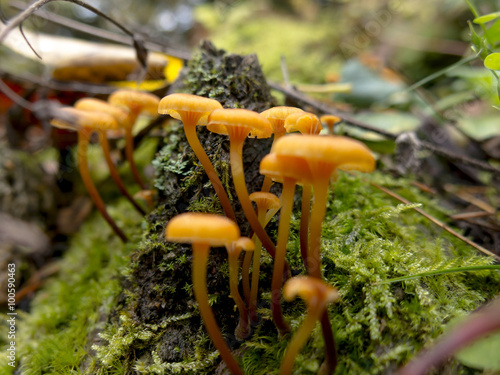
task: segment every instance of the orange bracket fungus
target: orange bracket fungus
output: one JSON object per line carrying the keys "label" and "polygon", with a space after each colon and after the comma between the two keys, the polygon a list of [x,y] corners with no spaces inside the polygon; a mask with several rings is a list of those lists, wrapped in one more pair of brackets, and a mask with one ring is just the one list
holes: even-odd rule
{"label": "orange bracket fungus", "polygon": [[[74,103],[74,107],[81,110],[95,112],[105,113],[112,116],[120,127],[124,127],[127,121],[127,113],[120,108],[114,106],[100,99],[88,98],[83,98]],[[109,169],[112,178],[122,194],[127,198],[137,211],[144,215],[146,213],[142,207],[137,203],[127,190],[122,180],[119,175],[115,165],[111,159],[110,148],[106,131],[100,129],[99,134],[99,141],[101,145],[105,159]]]}
{"label": "orange bracket fungus", "polygon": [[259,138],[270,137],[272,130],[271,125],[267,119],[255,112],[243,109],[217,109],[212,112],[208,118],[207,128],[212,132],[229,136],[230,144],[230,159],[232,175],[235,189],[241,205],[247,219],[252,229],[258,237],[268,252],[274,257],[275,247],[273,243],[259,222],[249,197],[244,176],[242,154],[243,144],[248,135],[252,132]]}
{"label": "orange bracket fungus", "polygon": [[129,163],[133,175],[138,184],[144,190],[148,188],[141,178],[133,157],[134,145],[132,130],[138,116],[143,113],[156,118],[158,114],[157,110],[158,108],[159,98],[152,94],[140,91],[122,89],[114,92],[108,97],[108,102],[112,105],[128,109],[128,119],[124,128],[125,132],[126,150],[126,157]]}
{"label": "orange bracket fungus", "polygon": [[[261,245],[260,241],[254,234],[255,245],[255,249],[253,253],[246,252],[242,268],[242,272],[243,288],[249,309],[250,320],[255,323],[257,320],[257,312],[256,314],[259,277],[260,269]],[[266,224],[279,209],[281,205],[279,198],[270,192],[253,192],[249,197],[251,201],[255,202],[257,209],[257,216],[260,223],[264,229]],[[252,261],[252,256],[253,254],[252,275],[251,286],[249,279],[249,272],[250,264]]]}
{"label": "orange bracket fungus", "polygon": [[295,187],[298,182],[303,183],[308,181],[310,173],[306,162],[300,158],[290,157],[281,157],[272,153],[265,156],[262,160],[260,166],[260,173],[268,176],[283,183],[283,187],[281,197],[282,208],[278,231],[278,239],[273,269],[273,273],[271,287],[271,303],[273,319],[281,335],[288,333],[290,329],[283,317],[281,309],[281,291],[283,272],[285,263],[286,247],[288,240],[290,222],[293,206],[293,202]]}
{"label": "orange bracket fungus", "polygon": [[[290,114],[303,112],[303,110],[299,108],[286,106],[276,106],[262,112],[261,111],[261,115],[267,118],[270,122],[272,126],[274,136],[273,143],[278,139],[283,136],[286,132],[284,125],[286,119]],[[263,183],[261,191],[268,192],[272,184],[272,180],[266,176]]]}
{"label": "orange bracket fungus", "polygon": [[[295,333],[288,346],[281,364],[280,375],[287,375],[292,373],[293,363],[297,355],[307,340],[316,323],[326,312],[327,305],[338,299],[338,293],[336,289],[316,278],[305,276],[296,276],[286,282],[283,290],[284,298],[289,301],[294,299],[298,295],[305,301],[307,308],[307,313],[306,317],[299,328]],[[323,372],[324,368],[323,366],[318,373],[322,374],[330,372]]]}
{"label": "orange bracket fungus", "polygon": [[103,131],[117,128],[116,120],[110,115],[104,113],[83,111],[70,107],[66,107],[59,110],[61,117],[52,119],[51,124],[56,127],[77,130],[78,134],[77,158],[79,171],[83,182],[92,200],[104,218],[123,242],[127,242],[127,237],[107,212],[106,207],[100,195],[91,178],[87,160],[87,150],[91,135],[95,131]]}
{"label": "orange bracket fungus", "polygon": [[248,254],[252,254],[255,248],[254,242],[249,237],[241,237],[227,246],[229,271],[230,291],[232,297],[239,311],[239,322],[235,332],[236,339],[243,340],[249,336],[250,332],[248,311],[238,291],[238,274],[239,266],[238,261],[241,251],[245,250]]}
{"label": "orange bracket fungus", "polygon": [[226,216],[236,222],[236,218],[233,209],[225,190],[210,160],[204,150],[197,136],[196,129],[196,125],[206,125],[208,116],[213,110],[222,108],[222,105],[216,100],[189,94],[176,93],[166,96],[160,102],[158,108],[158,112],[162,114],[167,114],[183,122],[185,135],[190,146],[205,170],[215,190]]}
{"label": "orange bracket fungus", "polygon": [[206,281],[208,256],[211,246],[228,246],[233,242],[240,238],[240,232],[237,224],[233,221],[225,217],[211,214],[193,213],[184,213],[172,218],[167,224],[165,234],[165,239],[172,242],[191,243],[193,251],[192,270],[192,275],[193,289],[200,313],[206,328],[214,344],[231,373],[237,375],[243,375],[243,372],[235,358],[234,358],[221,333],[209,303],[208,293]]}
{"label": "orange bracket fungus", "polygon": [[329,132],[330,136],[331,135],[335,134],[333,132],[334,126],[338,123],[342,121],[343,120],[339,117],[334,115],[327,114],[322,116],[321,115],[320,120],[321,122],[327,125]]}

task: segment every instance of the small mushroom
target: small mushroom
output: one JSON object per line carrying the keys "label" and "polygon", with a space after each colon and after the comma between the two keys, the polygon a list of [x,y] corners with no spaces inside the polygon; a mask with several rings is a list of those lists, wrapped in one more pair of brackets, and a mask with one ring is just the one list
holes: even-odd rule
{"label": "small mushroom", "polygon": [[273,319],[281,335],[288,333],[290,329],[288,325],[285,321],[281,309],[281,292],[282,280],[285,262],[286,248],[288,242],[289,228],[292,212],[295,187],[298,182],[303,183],[308,183],[310,178],[310,173],[307,163],[302,159],[293,157],[281,156],[272,153],[267,155],[261,160],[260,169],[260,173],[269,176],[282,182],[283,186],[281,197],[281,203],[282,203],[280,220],[278,230],[278,239],[274,261],[273,272],[271,287],[271,304]]}
{"label": "small mushroom", "polygon": [[[118,125],[123,127],[127,120],[127,113],[121,109],[99,99],[89,98],[83,98],[74,103],[74,108],[87,111],[105,113],[112,116],[116,121]],[[99,130],[99,141],[101,145],[106,162],[110,171],[110,175],[121,192],[125,196],[138,212],[144,215],[147,214],[142,207],[135,201],[126,188],[111,158],[110,147],[106,130]]]}
{"label": "small mushroom", "polygon": [[243,109],[217,109],[212,112],[208,118],[207,129],[218,134],[228,135],[230,142],[230,159],[232,175],[234,186],[241,205],[247,219],[252,229],[259,238],[266,250],[274,257],[275,247],[273,243],[259,222],[249,197],[248,191],[246,185],[243,167],[242,153],[244,141],[252,131],[258,137],[270,137],[272,130],[271,125],[267,119],[255,112]]}
{"label": "small mushroom", "polygon": [[158,115],[157,111],[159,100],[158,96],[145,92],[126,89],[121,89],[112,93],[108,98],[108,102],[113,105],[124,108],[128,110],[128,119],[124,126],[125,134],[126,147],[125,149],[127,161],[128,161],[133,175],[136,181],[144,191],[148,188],[143,181],[138,170],[133,157],[134,147],[134,141],[132,131],[138,116],[143,113],[156,118]]}
{"label": "small mushroom", "polygon": [[[300,108],[287,106],[276,106],[262,112],[261,111],[261,115],[267,118],[270,122],[272,126],[274,136],[273,143],[285,134],[286,130],[284,126],[286,118],[290,115],[294,113],[300,113],[304,111]],[[269,191],[272,184],[272,179],[266,176],[262,186],[261,191],[265,192]]]}
{"label": "small mushroom", "polygon": [[60,128],[77,130],[78,134],[77,159],[79,171],[83,182],[92,200],[104,218],[124,243],[128,241],[126,236],[107,212],[106,207],[100,195],[91,178],[88,165],[87,156],[87,150],[91,135],[95,131],[117,128],[116,120],[110,115],[98,112],[91,112],[80,110],[70,107],[66,107],[59,110],[58,117],[51,120],[51,125]]}
{"label": "small mushroom", "polygon": [[311,113],[305,112],[300,113],[294,113],[290,115],[286,118],[284,127],[285,127],[287,133],[298,131],[302,134],[318,134],[321,132],[322,128],[319,118],[315,115]]}
{"label": "small mushroom", "polygon": [[307,307],[307,313],[306,317],[299,328],[295,333],[290,342],[283,358],[280,370],[280,375],[287,375],[292,373],[293,364],[295,359],[308,338],[315,325],[325,313],[328,304],[338,300],[338,293],[336,289],[316,278],[305,276],[296,276],[287,281],[284,286],[283,293],[285,299],[289,301],[293,300],[298,295],[303,299]]}
{"label": "small mushroom", "polygon": [[226,216],[236,222],[236,218],[231,204],[224,188],[210,160],[204,150],[197,136],[196,129],[196,125],[206,125],[208,116],[213,110],[222,108],[222,105],[216,100],[189,94],[178,93],[166,96],[160,102],[158,108],[158,112],[162,114],[167,114],[177,119],[182,121],[187,140],[198,159],[202,165],[212,184],[218,197]]}
{"label": "small mushroom", "polygon": [[238,261],[241,251],[245,250],[247,254],[252,254],[255,248],[254,242],[249,237],[241,237],[227,246],[230,284],[230,292],[233,299],[234,300],[239,312],[239,323],[235,330],[236,339],[243,340],[249,336],[250,332],[248,311],[238,291],[238,272],[239,268]]}
{"label": "small mushroom", "polygon": [[[253,253],[246,252],[242,268],[242,274],[243,288],[249,309],[250,320],[254,323],[258,321],[256,312],[257,306],[257,299],[260,268],[261,246],[261,242],[254,234],[255,249]],[[281,206],[279,198],[270,192],[253,192],[249,197],[251,201],[255,202],[257,209],[257,217],[263,228],[266,226],[270,219],[274,216]],[[249,272],[250,264],[252,261],[252,254],[253,255],[252,274],[251,286],[249,279]]]}
{"label": "small mushroom", "polygon": [[167,224],[165,234],[165,239],[172,242],[191,243],[193,251],[192,272],[193,289],[200,313],[206,328],[214,344],[228,368],[234,375],[243,375],[243,372],[235,358],[234,358],[221,333],[212,310],[209,304],[208,292],[206,282],[208,257],[211,246],[227,246],[240,238],[239,228],[235,222],[225,217],[211,214],[191,213],[184,213],[172,218]]}
{"label": "small mushroom", "polygon": [[334,126],[338,123],[342,121],[343,120],[339,117],[334,115],[326,114],[320,117],[321,124],[322,123],[323,123],[327,125],[329,132],[330,135],[333,135]]}

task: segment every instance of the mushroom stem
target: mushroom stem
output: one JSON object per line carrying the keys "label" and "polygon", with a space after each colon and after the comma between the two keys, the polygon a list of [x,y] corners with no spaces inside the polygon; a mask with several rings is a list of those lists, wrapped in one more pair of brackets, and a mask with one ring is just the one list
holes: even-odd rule
{"label": "mushroom stem", "polygon": [[234,186],[239,200],[245,215],[252,229],[260,240],[262,244],[273,258],[275,257],[276,248],[275,246],[259,222],[255,211],[249,198],[248,191],[246,185],[243,169],[243,165],[242,154],[244,139],[233,134],[233,132],[229,132],[230,142],[230,156],[231,168]]}
{"label": "mushroom stem", "polygon": [[103,131],[99,131],[99,139],[104,156],[110,172],[112,178],[122,194],[127,198],[137,211],[143,215],[147,214],[142,207],[136,202],[127,190],[122,180],[119,175],[117,170],[111,158],[109,142],[105,131],[101,130]]}
{"label": "mushroom stem", "polygon": [[326,357],[318,372],[318,375],[326,375],[333,374],[338,363],[337,352],[333,331],[329,317],[326,309],[321,317],[321,324],[324,342],[325,342],[325,355]]}
{"label": "mushroom stem", "polygon": [[[256,323],[258,320],[256,309],[257,311],[257,300],[259,279],[260,267],[260,260],[261,254],[262,244],[259,238],[254,235],[255,248],[253,256],[252,273],[251,285],[250,290],[249,309],[249,313],[251,322]],[[258,210],[258,214],[257,212],[259,222],[261,223],[264,228],[265,222],[266,212],[263,210]]]}
{"label": "mushroom stem", "polygon": [[230,293],[238,309],[239,313],[239,322],[236,328],[235,333],[236,339],[243,340],[249,336],[250,332],[248,321],[248,312],[246,307],[239,293],[238,288],[238,271],[239,267],[238,260],[238,256],[240,252],[230,251],[228,248],[229,281],[230,285]]}
{"label": "mushroom stem", "polygon": [[196,133],[196,124],[198,119],[183,118],[184,130],[188,143],[202,165],[211,182],[220,201],[222,207],[226,216],[235,222],[237,222],[232,206],[220,180],[210,160],[204,150],[200,142]]}
{"label": "mushroom stem", "polygon": [[312,208],[310,222],[310,231],[309,246],[306,266],[308,274],[321,280],[321,263],[320,256],[321,236],[322,224],[325,215],[328,195],[329,179],[330,173],[324,173],[325,178],[318,179],[314,184],[314,202]]}
{"label": "mushroom stem", "polygon": [[280,375],[288,375],[292,373],[294,361],[301,349],[303,347],[321,314],[321,310],[313,309],[309,309],[306,317],[299,328],[294,334],[292,339],[288,345],[284,356],[282,360],[280,371]]}
{"label": "mushroom stem", "polygon": [[82,130],[78,132],[78,166],[81,177],[86,188],[93,202],[104,218],[124,243],[128,242],[128,239],[124,233],[116,224],[113,219],[109,216],[104,203],[97,190],[91,178],[89,171],[87,159],[87,151],[90,138],[91,132],[86,130]]}
{"label": "mushroom stem", "polygon": [[310,204],[311,198],[311,185],[305,183],[302,187],[302,197],[301,212],[300,235],[300,246],[301,256],[304,264],[307,268],[308,241],[309,227]]}
{"label": "mushroom stem", "polygon": [[278,230],[278,240],[274,262],[273,273],[271,287],[271,308],[275,324],[278,329],[281,337],[287,333],[290,332],[290,328],[284,319],[281,308],[281,298],[282,278],[285,260],[286,248],[288,240],[290,222],[293,206],[293,201],[295,189],[295,184],[296,180],[288,177],[284,177],[283,182],[283,188],[281,198],[282,203],[281,214]]}
{"label": "mushroom stem", "polygon": [[231,353],[220,331],[209,303],[208,292],[206,282],[206,271],[210,246],[202,243],[193,243],[193,250],[192,277],[194,294],[197,301],[199,310],[207,331],[225,363],[232,374],[243,375],[243,372],[236,360]]}
{"label": "mushroom stem", "polygon": [[134,178],[143,191],[147,189],[147,185],[143,181],[138,170],[133,157],[134,149],[134,141],[132,131],[132,127],[130,126],[125,128],[125,140],[126,144],[125,151],[127,160],[129,163],[130,168]]}
{"label": "mushroom stem", "polygon": [[[250,279],[249,275],[250,271],[250,266],[252,262],[252,257],[255,255],[246,251],[242,263],[242,285],[244,297],[246,301],[247,305],[250,309],[251,293]],[[257,251],[257,247],[261,246],[260,242],[254,234],[252,237],[252,242],[253,240]],[[259,251],[260,254],[260,248]]]}

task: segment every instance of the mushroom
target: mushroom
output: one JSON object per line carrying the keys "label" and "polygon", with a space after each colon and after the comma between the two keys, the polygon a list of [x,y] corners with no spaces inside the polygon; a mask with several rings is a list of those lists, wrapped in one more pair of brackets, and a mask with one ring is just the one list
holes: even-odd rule
{"label": "mushroom", "polygon": [[281,293],[282,279],[285,262],[286,247],[288,242],[289,228],[293,205],[295,186],[298,182],[303,183],[308,183],[310,178],[310,173],[307,163],[302,159],[294,157],[280,156],[272,153],[265,156],[262,160],[260,166],[260,173],[269,176],[282,182],[283,186],[281,197],[282,208],[278,230],[278,239],[274,261],[273,272],[271,287],[271,304],[273,319],[281,335],[288,333],[290,329],[283,317],[281,309]]}
{"label": "mushroom", "polygon": [[288,116],[285,121],[284,127],[287,133],[297,131],[303,134],[318,134],[321,132],[322,128],[319,118],[315,115],[311,113],[305,112],[300,113],[294,113]]}
{"label": "mushroom", "polygon": [[320,117],[320,121],[325,124],[326,124],[329,130],[329,134],[331,135],[335,134],[333,132],[334,126],[338,123],[342,121],[343,120],[339,117],[334,115],[328,114],[326,114]]}
{"label": "mushroom", "polygon": [[236,218],[231,204],[224,188],[210,160],[204,150],[198,138],[196,131],[196,125],[206,125],[208,116],[213,110],[223,108],[219,101],[195,95],[178,93],[169,95],[161,99],[158,108],[158,112],[162,114],[167,114],[182,121],[186,137],[189,144],[195,154],[202,165],[212,184],[218,197],[226,216],[236,222]]}
{"label": "mushroom", "polygon": [[137,118],[140,114],[145,113],[152,117],[157,117],[157,111],[159,100],[158,96],[145,92],[126,89],[121,89],[112,93],[108,98],[108,102],[113,105],[128,109],[128,121],[124,124],[126,147],[126,157],[129,163],[133,175],[136,181],[144,191],[148,188],[143,181],[138,170],[133,157],[134,145],[132,130]]}
{"label": "mushroom", "polygon": [[[270,122],[272,126],[274,136],[273,143],[285,134],[286,130],[284,126],[286,118],[291,114],[296,113],[300,113],[304,111],[299,108],[295,107],[283,106],[276,106],[262,112],[261,111],[261,115],[267,118]],[[262,186],[261,191],[265,192],[269,191],[272,184],[272,180],[266,176]]]}
{"label": "mushroom", "polygon": [[106,207],[100,195],[91,178],[89,171],[87,157],[87,150],[91,135],[95,131],[102,131],[109,129],[117,128],[117,122],[112,116],[104,113],[83,111],[70,107],[64,107],[58,111],[57,118],[51,119],[51,124],[56,127],[60,128],[77,130],[78,134],[77,159],[79,171],[83,182],[92,200],[104,218],[124,243],[128,241],[126,236],[107,212]]}
{"label": "mushroom", "polygon": [[239,322],[235,332],[236,339],[243,340],[249,336],[250,332],[248,311],[238,291],[238,273],[239,267],[238,262],[239,256],[242,250],[245,250],[247,254],[252,254],[255,248],[254,242],[249,237],[240,237],[239,239],[226,246],[228,254],[229,273],[230,283],[230,292],[233,299],[234,300],[239,312]]}
{"label": "mushroom", "polygon": [[[112,116],[120,127],[124,127],[127,122],[127,113],[121,109],[99,99],[89,98],[83,98],[74,103],[74,107],[81,110],[95,112],[105,113]],[[98,130],[99,137],[99,141],[101,145],[106,162],[110,171],[110,174],[115,183],[123,195],[127,198],[137,211],[144,215],[147,213],[144,210],[134,199],[127,190],[111,158],[109,141],[105,130]]]}
{"label": "mushroom", "polygon": [[258,237],[268,252],[274,257],[275,247],[273,243],[259,222],[249,197],[244,176],[242,154],[243,144],[248,135],[252,132],[259,138],[270,137],[272,130],[270,122],[258,113],[249,110],[241,109],[216,109],[209,115],[207,127],[210,131],[220,134],[228,135],[230,142],[230,159],[232,175],[234,186],[241,205],[247,219],[252,229]]}
{"label": "mushroom", "polygon": [[[287,132],[291,132],[298,131],[302,134],[319,134],[322,129],[321,124],[317,116],[311,113],[304,112],[302,113],[294,113],[286,118],[284,126]],[[311,185],[305,183],[302,187],[301,221],[300,226],[300,242],[301,256],[305,265],[306,263],[307,255],[309,222],[309,218],[311,194]]]}
{"label": "mushroom", "polygon": [[331,136],[327,137],[316,135],[289,135],[278,140],[274,145],[272,150],[278,157],[285,156],[293,156],[304,160],[307,164],[311,173],[311,183],[314,193],[314,203],[312,209],[310,223],[310,234],[307,264],[309,274],[321,279],[320,248],[321,228],[326,209],[327,200],[330,177],[338,168],[347,169],[353,169],[365,172],[373,171],[375,167],[375,161],[369,149],[361,142],[342,136]]}
{"label": "mushroom", "polygon": [[192,272],[193,289],[203,322],[216,348],[229,369],[234,374],[239,375],[243,375],[243,372],[235,358],[234,358],[221,333],[209,303],[207,287],[206,281],[208,257],[211,246],[227,246],[240,238],[239,228],[235,222],[225,217],[211,214],[193,213],[184,213],[172,218],[167,224],[165,234],[165,239],[172,242],[191,243],[193,251]]}
{"label": "mushroom", "polygon": [[[310,222],[310,234],[306,266],[309,275],[321,280],[321,268],[320,251],[322,223],[325,215],[328,195],[330,176],[336,172],[337,168],[348,169],[353,169],[365,172],[373,171],[375,167],[375,160],[370,151],[363,143],[349,138],[340,136],[296,135],[292,134],[277,141],[271,150],[279,156],[292,156],[303,159],[307,164],[311,173],[311,183],[314,194],[314,202],[311,213]],[[321,321],[327,356],[324,366],[328,371],[333,371],[337,362],[335,344],[328,315],[323,314]]]}
{"label": "mushroom", "polygon": [[[254,234],[255,248],[253,254],[249,252],[245,253],[242,269],[242,277],[244,294],[248,304],[250,319],[254,323],[258,321],[256,312],[257,304],[257,298],[260,268],[261,242]],[[255,202],[257,209],[257,215],[259,223],[260,223],[264,229],[266,225],[269,221],[279,209],[281,205],[279,198],[270,192],[253,192],[249,197],[251,201]],[[253,255],[252,276],[251,284],[250,286],[249,275],[250,264],[252,261],[252,257]]]}
{"label": "mushroom", "polygon": [[[283,358],[280,370],[280,375],[287,375],[292,373],[293,363],[297,355],[307,340],[316,323],[326,312],[327,305],[337,300],[338,296],[337,290],[317,278],[306,276],[296,276],[287,281],[284,286],[283,293],[285,299],[289,301],[293,300],[298,295],[303,299],[307,306],[307,313],[306,317],[299,328],[295,333],[290,342]],[[319,373],[322,373],[323,367]]]}

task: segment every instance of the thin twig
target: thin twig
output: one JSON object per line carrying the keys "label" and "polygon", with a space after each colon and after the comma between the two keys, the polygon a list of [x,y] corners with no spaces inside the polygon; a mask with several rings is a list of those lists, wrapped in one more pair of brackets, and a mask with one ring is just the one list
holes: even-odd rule
{"label": "thin twig", "polygon": [[[312,107],[321,113],[330,114],[340,117],[343,121],[349,125],[384,136],[389,139],[396,140],[399,135],[375,127],[369,124],[354,118],[345,113],[332,108],[326,104],[319,102],[300,93],[293,89],[288,89],[276,83],[268,82],[268,85],[273,89],[277,90],[294,99],[297,101]],[[448,150],[426,141],[418,139],[419,145],[429,150],[450,160],[493,173],[498,177],[500,177],[500,170],[492,166],[485,162],[454,153]]]}
{"label": "thin twig", "polygon": [[22,24],[20,25],[19,26],[19,30],[23,38],[28,46],[37,57],[41,60],[42,60],[42,57],[38,54],[29,41],[24,32]]}
{"label": "thin twig", "polygon": [[[418,207],[412,207],[413,211],[414,210],[441,228],[462,241],[478,250],[486,255],[491,256],[496,260],[500,262],[500,256],[490,251],[476,243],[470,240],[454,230],[436,218],[432,216]],[[363,181],[367,182],[374,187],[405,204],[409,204],[413,203],[403,197],[392,191],[378,184],[368,180],[362,177]],[[353,175],[355,174],[351,172],[347,171],[345,172]]]}

